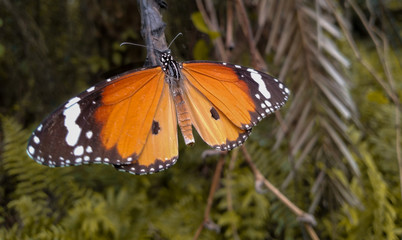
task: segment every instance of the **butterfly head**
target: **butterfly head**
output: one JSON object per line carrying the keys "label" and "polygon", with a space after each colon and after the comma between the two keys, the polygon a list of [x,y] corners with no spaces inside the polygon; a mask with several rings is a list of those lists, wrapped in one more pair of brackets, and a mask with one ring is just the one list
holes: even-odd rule
{"label": "butterfly head", "polygon": [[162,69],[168,77],[172,78],[176,80],[182,79],[181,78],[180,64],[175,61],[172,56],[171,53],[170,49],[167,50],[162,52],[160,52],[160,58],[159,58],[161,65]]}
{"label": "butterfly head", "polygon": [[169,49],[168,49],[164,51],[160,51],[159,53],[159,57],[160,55],[159,59],[162,64],[162,65],[166,65],[168,61],[172,61],[174,60],[171,54],[171,50]]}

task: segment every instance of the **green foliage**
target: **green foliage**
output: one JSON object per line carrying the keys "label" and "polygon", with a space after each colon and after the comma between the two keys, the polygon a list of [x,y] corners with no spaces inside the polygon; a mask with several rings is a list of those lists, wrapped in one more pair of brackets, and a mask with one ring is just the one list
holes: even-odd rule
{"label": "green foliage", "polygon": [[[4,134],[3,151],[1,165],[1,204],[0,239],[33,239],[136,239],[151,238],[186,239],[191,238],[198,226],[202,221],[202,214],[205,204],[205,198],[208,188],[208,179],[193,174],[183,175],[186,181],[172,176],[179,170],[174,168],[156,175],[143,177],[118,172],[109,166],[86,166],[66,168],[50,168],[39,165],[27,157],[25,152],[26,142],[29,131],[24,130],[10,118],[3,117],[1,122]],[[202,236],[206,239],[210,239],[215,235],[209,231]]]}
{"label": "green foliage", "polygon": [[211,46],[209,46],[205,40],[201,39],[199,40],[198,40],[195,46],[193,51],[194,59],[197,60],[207,60],[209,57],[209,52],[211,48]]}
{"label": "green foliage", "polygon": [[221,35],[219,34],[221,33],[212,30],[208,28],[208,27],[205,23],[202,15],[200,12],[196,12],[191,15],[191,19],[195,27],[201,32],[208,34],[208,35],[212,41],[213,40]]}
{"label": "green foliage", "polygon": [[[225,229],[224,236],[229,239],[232,239],[236,231],[241,239],[265,239],[267,234],[264,229],[265,229],[269,213],[269,201],[266,195],[256,192],[254,188],[250,188],[254,183],[253,177],[250,171],[246,168],[240,168],[231,172],[231,177],[227,177],[222,181],[223,187],[217,192],[216,196],[218,199],[218,206],[217,206],[221,213],[217,215],[217,223]],[[228,203],[228,197],[232,198],[230,203]]]}
{"label": "green foliage", "polygon": [[2,58],[3,57],[5,53],[5,49],[4,45],[0,44],[0,58]]}
{"label": "green foliage", "polygon": [[[324,223],[331,231],[337,234],[337,238],[348,239],[398,239],[397,234],[401,234],[401,228],[396,226],[397,214],[396,204],[401,200],[396,200],[396,196],[392,195],[390,188],[384,178],[383,174],[379,171],[369,150],[367,144],[361,142],[359,149],[362,156],[360,159],[364,176],[360,178],[354,178],[351,182],[349,186],[361,201],[361,206],[357,206],[343,205],[339,213],[335,214],[335,217],[339,222],[335,230],[329,219],[325,219]],[[358,134],[355,129],[352,134]]]}

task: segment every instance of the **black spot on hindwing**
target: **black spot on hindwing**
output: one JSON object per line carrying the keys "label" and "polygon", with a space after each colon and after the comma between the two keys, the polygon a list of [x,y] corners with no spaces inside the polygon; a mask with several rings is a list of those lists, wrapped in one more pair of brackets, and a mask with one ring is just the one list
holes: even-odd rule
{"label": "black spot on hindwing", "polygon": [[157,135],[160,131],[160,129],[159,122],[158,122],[154,120],[152,124],[152,134]]}
{"label": "black spot on hindwing", "polygon": [[211,107],[210,111],[212,118],[214,118],[216,120],[220,119],[219,113],[217,111],[214,107]]}

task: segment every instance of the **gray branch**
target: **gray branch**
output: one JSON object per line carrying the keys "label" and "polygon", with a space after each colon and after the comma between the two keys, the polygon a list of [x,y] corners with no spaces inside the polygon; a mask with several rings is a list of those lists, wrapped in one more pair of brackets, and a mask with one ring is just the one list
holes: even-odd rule
{"label": "gray branch", "polygon": [[141,34],[146,44],[147,48],[147,58],[145,62],[144,67],[159,65],[159,60],[155,50],[163,51],[167,49],[167,45],[165,36],[164,32],[166,25],[162,20],[162,16],[160,12],[161,7],[166,7],[165,2],[158,0],[137,0],[139,5],[141,16],[141,23],[142,25],[141,30]]}

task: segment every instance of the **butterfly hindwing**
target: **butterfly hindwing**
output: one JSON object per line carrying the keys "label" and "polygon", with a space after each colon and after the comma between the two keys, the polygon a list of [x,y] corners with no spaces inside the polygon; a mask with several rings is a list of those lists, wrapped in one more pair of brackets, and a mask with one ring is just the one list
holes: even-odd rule
{"label": "butterfly hindwing", "polygon": [[215,148],[223,150],[229,150],[242,144],[247,138],[249,134],[249,130],[242,129],[231,122],[225,114],[218,108],[194,86],[188,81],[183,81],[183,94],[190,111],[190,117],[192,123],[202,138],[206,143]]}
{"label": "butterfly hindwing", "polygon": [[[185,92],[189,98],[188,103],[192,108],[192,119],[193,123],[203,139],[210,145],[221,150],[231,149],[243,143],[247,137],[251,128],[269,114],[277,110],[285,103],[288,98],[289,90],[278,80],[267,74],[253,69],[231,64],[205,61],[193,61],[182,63],[182,69]],[[226,136],[226,141],[222,141],[222,137]],[[202,124],[207,122],[212,124]]]}
{"label": "butterfly hindwing", "polygon": [[27,151],[30,156],[41,164],[51,166],[66,166],[90,163],[102,163],[118,165],[123,164],[132,164],[138,160],[147,140],[160,100],[165,83],[164,74],[158,66],[154,68],[144,69],[131,71],[104,81],[88,89],[61,106],[46,119],[33,133],[28,143]]}
{"label": "butterfly hindwing", "polygon": [[178,148],[177,125],[176,112],[173,100],[169,90],[168,84],[165,84],[155,116],[152,122],[152,126],[148,133],[146,143],[140,155],[139,159],[135,163],[127,165],[120,165],[114,166],[119,170],[121,170],[136,174],[142,174],[158,172],[170,167],[177,161],[178,155]]}

